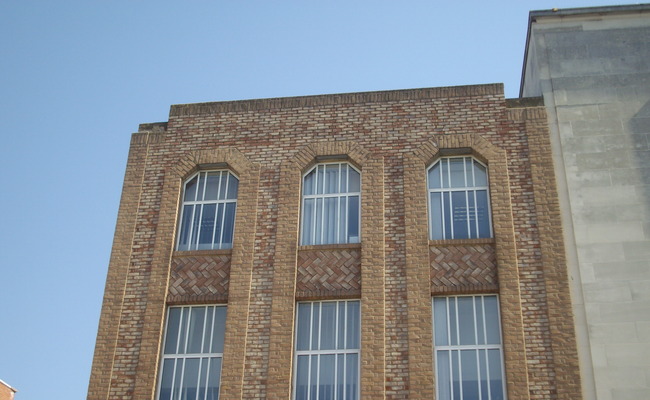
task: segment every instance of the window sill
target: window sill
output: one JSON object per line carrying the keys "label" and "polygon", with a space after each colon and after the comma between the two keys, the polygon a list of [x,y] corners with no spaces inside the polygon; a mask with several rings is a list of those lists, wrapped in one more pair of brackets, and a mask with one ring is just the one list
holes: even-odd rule
{"label": "window sill", "polygon": [[333,249],[331,250],[340,249],[361,249],[362,246],[361,243],[344,243],[340,244],[333,244],[311,245],[304,245],[298,246],[298,251],[305,250],[316,250]]}
{"label": "window sill", "polygon": [[467,245],[490,244],[495,244],[495,238],[479,238],[477,239],[455,239],[433,240],[429,240],[429,246],[444,246],[463,245]]}
{"label": "window sill", "polygon": [[229,255],[232,253],[232,249],[220,249],[216,250],[196,250],[178,251],[174,251],[172,255],[173,257],[194,256],[198,256],[221,255]]}

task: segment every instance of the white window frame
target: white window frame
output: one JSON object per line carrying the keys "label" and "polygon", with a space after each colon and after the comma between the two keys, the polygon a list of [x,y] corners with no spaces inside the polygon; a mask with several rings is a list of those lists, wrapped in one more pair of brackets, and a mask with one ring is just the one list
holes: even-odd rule
{"label": "white window frame", "polygon": [[[311,168],[302,176],[301,217],[301,233],[300,241],[301,245],[315,245],[348,243],[359,243],[361,238],[361,201],[362,179],[361,171],[348,162],[339,162],[318,163]],[[316,170],[314,177],[314,189],[320,184],[325,184],[319,181],[319,174],[317,169],[322,168],[326,170],[328,166],[339,165],[337,188],[341,186],[341,166],[347,166],[346,181],[349,188],[349,169],[352,169],[359,174],[359,191],[342,191],[334,193],[317,193],[316,188],[313,194],[305,194],[305,181],[306,177]],[[357,221],[358,231],[356,236],[350,236],[348,223],[350,210],[349,201],[351,197],[358,197],[358,212]],[[325,220],[325,199],[329,198],[337,198],[337,205],[336,226],[333,228],[328,227]],[[314,205],[312,209],[311,224],[311,235],[307,235],[305,231],[305,220],[306,200],[314,199]],[[345,199],[346,215],[341,225],[341,210],[340,203],[341,199]],[[325,228],[335,229],[335,238],[333,242],[328,241],[326,237],[329,230]],[[316,205],[319,199],[322,202],[321,213],[317,216]],[[320,233],[317,229],[317,219],[320,218]],[[342,232],[345,234],[345,240],[340,240]],[[321,236],[316,239],[319,234]]]}
{"label": "white window frame", "polygon": [[[292,381],[292,400],[349,400],[346,396],[345,390],[346,380],[346,376],[343,372],[343,384],[344,390],[342,398],[338,396],[337,385],[338,368],[337,355],[348,355],[357,354],[356,376],[357,380],[356,385],[356,393],[352,393],[352,399],[356,400],[360,400],[361,370],[361,357],[360,353],[361,343],[361,305],[359,300],[326,300],[324,301],[310,301],[298,302],[297,305],[304,304],[311,304],[311,308],[309,326],[309,347],[316,349],[302,350],[298,350],[299,321],[298,306],[296,308],[296,316],[294,332],[294,361],[293,359],[294,371]],[[312,384],[312,356],[316,356],[319,360],[322,355],[335,355],[334,370],[334,398],[319,399],[320,362],[317,362],[316,383],[316,395],[311,397],[311,390],[308,389],[306,398],[302,399],[297,399],[298,361],[299,356],[308,356],[307,388],[311,388]],[[320,350],[321,344],[321,337],[322,331],[318,331],[318,343],[314,343],[314,317],[318,318],[318,327],[322,328],[322,303],[335,303],[336,315],[335,329],[334,330],[336,338],[334,349],[326,349]],[[347,318],[344,319],[344,326],[340,327],[339,320],[340,303],[345,303],[346,314],[348,311],[348,303],[358,303],[357,327],[356,327],[358,335],[356,339],[358,346],[354,348],[347,348],[347,335],[348,329],[347,322]],[[343,336],[345,342],[342,349],[338,349],[340,336]],[[315,316],[313,304],[319,304],[321,305],[318,309],[318,316]],[[347,371],[346,357],[343,357],[344,363],[344,367]],[[344,334],[339,333],[341,328]]]}
{"label": "white window frame", "polygon": [[[212,318],[212,326],[207,329],[204,318],[204,323],[201,347],[203,349],[206,343],[206,335],[210,336],[207,340],[211,341],[216,329],[224,329],[220,336],[225,337],[225,316],[224,323],[220,326],[216,326],[216,311],[220,308],[227,310],[227,305],[210,304],[209,305],[169,306],[166,313],[164,336],[160,360],[156,399],[160,400],[162,395],[161,389],[162,389],[164,366],[166,360],[183,360],[183,365],[180,369],[182,374],[180,378],[177,378],[178,368],[174,366],[173,370],[170,400],[179,400],[183,396],[182,391],[182,384],[185,378],[185,362],[189,359],[194,359],[199,358],[199,376],[197,379],[197,388],[202,380],[201,371],[204,360],[207,360],[206,373],[205,377],[208,381],[215,378],[208,375],[210,371],[211,360],[215,358],[220,360],[221,364],[218,371],[219,391],[216,398],[212,397],[208,397],[208,390],[206,389],[204,396],[200,398],[198,389],[195,398],[186,400],[218,400],[221,387],[221,375],[223,363],[223,352],[177,353],[165,353],[166,343],[168,339],[170,317],[170,311],[175,308],[180,309],[179,332],[176,347],[178,349],[182,337],[185,342],[183,346],[186,352],[189,341],[189,335],[191,323],[192,308],[206,308],[206,314],[210,307],[213,311]],[[188,310],[187,314],[190,319],[186,324],[186,329],[184,333],[180,332],[184,322],[184,309]],[[176,388],[176,383],[180,383],[181,387]]]}
{"label": "white window frame", "polygon": [[[182,200],[179,222],[178,236],[176,242],[176,249],[183,251],[225,249],[231,248],[234,240],[238,192],[233,200],[227,198],[231,177],[237,180],[239,188],[239,178],[230,170],[225,169],[223,170],[206,170],[198,171],[186,180],[183,185]],[[221,215],[220,231],[219,238],[216,238],[217,226],[217,222],[216,213],[213,229],[212,240],[209,248],[200,248],[199,238],[201,232],[202,214],[206,205],[215,205],[215,214],[219,209],[219,205],[223,205]],[[199,187],[203,189],[199,196],[203,199],[208,185],[204,183],[208,175],[213,173],[220,173],[219,182],[224,178],[228,178],[224,189],[225,194],[223,199],[219,199],[221,195],[221,183],[217,184],[217,200],[196,200],[199,193]],[[224,234],[226,226],[226,209],[228,204],[234,204],[235,208],[232,220],[232,237],[230,242],[224,243]],[[185,193],[188,185],[193,179],[197,177],[195,200],[185,200]],[[189,226],[185,227],[184,223],[185,211],[186,206],[192,206],[192,214],[187,222]],[[181,248],[181,240],[186,227],[188,239],[187,240],[188,246]],[[195,214],[198,210],[199,214],[198,221],[195,218]],[[199,227],[195,227],[195,223],[198,223]],[[203,178],[204,184],[200,183]]]}
{"label": "white window frame", "polygon": [[[449,360],[450,382],[449,380],[450,399],[455,398],[453,379],[453,352],[456,352],[460,378],[459,391],[459,398],[463,400],[462,362],[461,351],[466,350],[475,351],[477,366],[479,398],[472,397],[471,400],[494,400],[491,395],[490,371],[488,357],[488,350],[497,350],[500,358],[501,390],[503,395],[502,400],[507,400],[505,368],[503,349],[503,340],[499,300],[497,294],[482,294],[478,295],[436,296],[432,298],[433,343],[434,351],[434,368],[436,379],[436,399],[445,400],[441,392],[443,385],[443,380],[438,369],[438,353],[445,351],[449,352]],[[472,298],[474,318],[474,334],[475,344],[460,345],[461,332],[458,315],[459,314],[458,303],[458,298]],[[496,300],[497,321],[493,321],[498,328],[499,343],[483,344],[478,344],[479,335],[483,335],[485,343],[488,336],[486,325],[485,298],[493,296]],[[446,307],[447,345],[436,344],[435,307],[434,302],[436,298],[441,299],[446,299]],[[487,394],[483,394],[480,381],[481,367],[480,355],[483,350],[487,385],[488,389]],[[450,302],[452,298],[455,303],[455,330],[457,344],[451,344],[452,331],[450,313]],[[479,312],[483,327],[483,332],[479,332],[477,321]],[[477,310],[475,298],[482,298],[481,305],[481,310]]]}
{"label": "white window frame", "polygon": [[[491,207],[489,185],[489,173],[488,166],[484,163],[472,156],[451,156],[447,157],[441,157],[429,166],[426,171],[427,179],[427,207],[429,216],[428,220],[429,224],[429,239],[434,240],[463,239],[488,238],[493,238]],[[450,160],[459,158],[463,160],[464,187],[450,187],[431,188],[432,184],[429,180],[430,171],[437,165],[441,164],[440,173],[440,181],[443,182],[443,172],[442,163],[446,163],[447,174],[446,178],[449,183],[451,182],[451,169],[449,165]],[[467,227],[467,231],[470,237],[456,237],[454,230],[454,224],[453,220],[454,214],[452,192],[464,192],[465,196]],[[479,233],[480,231],[477,204],[477,191],[486,191],[487,201],[487,219],[489,235],[480,237]],[[441,193],[441,203],[442,238],[434,238],[434,220],[432,198],[432,193]],[[468,177],[471,176],[472,182],[476,182],[474,170],[474,161],[485,168],[486,180],[486,185],[482,185],[468,184]],[[452,214],[450,217],[450,232],[446,232],[445,221],[445,193],[449,193],[450,203],[449,207]],[[470,200],[469,196],[473,196],[474,205],[473,211],[469,205]],[[472,218],[474,221],[474,226],[477,236],[472,236]],[[472,166],[471,171],[467,171],[467,160],[470,160]]]}

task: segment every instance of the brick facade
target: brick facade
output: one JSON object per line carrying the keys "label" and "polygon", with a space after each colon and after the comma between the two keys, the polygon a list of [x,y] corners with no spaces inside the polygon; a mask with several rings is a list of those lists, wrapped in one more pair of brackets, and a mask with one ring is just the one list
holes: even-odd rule
{"label": "brick facade", "polygon": [[[434,399],[431,296],[466,293],[498,293],[500,298],[507,390],[509,399],[577,399],[581,393],[559,214],[544,107],[540,102],[527,104],[504,100],[502,85],[470,86],[183,105],[172,106],[168,123],[143,124],[132,140],[107,282],[88,396],[92,399],[154,399],[166,305],[228,303],[220,399],[290,399],[292,390],[293,334],[296,301],[319,299],[361,299],[361,396],[365,399]],[[439,157],[451,154],[472,155],[488,165],[494,238],[428,241],[426,190],[426,168]],[[362,173],[361,216],[361,244],[299,246],[301,175],[317,162],[336,159],[353,163]],[[233,249],[213,251],[174,251],[182,182],[196,170],[216,167],[231,169],[240,179]]]}

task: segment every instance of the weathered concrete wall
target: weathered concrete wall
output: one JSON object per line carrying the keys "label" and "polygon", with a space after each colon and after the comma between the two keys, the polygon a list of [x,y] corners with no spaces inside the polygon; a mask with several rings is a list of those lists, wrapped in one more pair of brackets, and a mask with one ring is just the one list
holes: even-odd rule
{"label": "weathered concrete wall", "polygon": [[549,116],[570,272],[573,280],[572,293],[577,325],[585,399],[650,399],[650,5],[585,9],[581,12],[532,12],[522,93],[526,97],[543,95]]}

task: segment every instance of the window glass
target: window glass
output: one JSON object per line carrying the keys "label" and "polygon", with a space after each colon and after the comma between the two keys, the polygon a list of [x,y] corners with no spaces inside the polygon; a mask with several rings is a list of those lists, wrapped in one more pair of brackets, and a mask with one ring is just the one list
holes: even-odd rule
{"label": "window glass", "polygon": [[[184,306],[182,307],[169,307],[168,312],[161,372],[159,380],[158,400],[179,400],[200,398],[217,400],[219,395],[219,386],[225,326],[226,306]],[[208,349],[212,342],[212,351]]]}
{"label": "window glass", "polygon": [[238,185],[238,179],[228,171],[200,171],[187,181],[184,187],[183,204],[179,220],[180,224],[177,245],[177,250],[197,250],[226,249],[232,247]]}
{"label": "window glass", "polygon": [[442,158],[435,162],[428,170],[427,176],[428,184],[429,231],[431,240],[452,239],[487,238],[492,235],[488,188],[487,183],[487,168],[472,157],[462,157]]}
{"label": "window glass", "polygon": [[359,359],[359,320],[359,301],[324,301],[322,302],[306,302],[298,303],[296,317],[296,340],[294,390],[293,398],[297,400],[332,399],[358,399]]}
{"label": "window glass", "polygon": [[301,245],[312,245],[342,243],[359,243],[360,212],[359,208],[360,186],[360,173],[348,163],[328,163],[315,165],[303,178],[301,240]]}
{"label": "window glass", "polygon": [[505,382],[503,372],[503,360],[497,297],[493,295],[479,295],[475,296],[462,296],[434,297],[433,302],[434,346],[437,398],[441,400],[464,399],[486,400],[491,399],[505,399]]}

